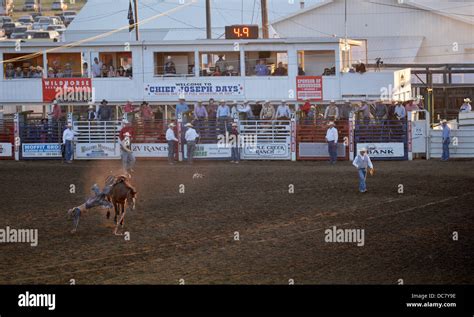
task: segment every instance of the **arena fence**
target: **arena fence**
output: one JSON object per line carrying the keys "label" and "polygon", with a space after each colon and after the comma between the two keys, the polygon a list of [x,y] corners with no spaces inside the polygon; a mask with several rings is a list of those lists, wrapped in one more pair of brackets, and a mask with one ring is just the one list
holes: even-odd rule
{"label": "arena fence", "polygon": [[2,119],[0,122],[0,160],[9,160],[14,159],[14,124],[13,120]]}
{"label": "arena fence", "polygon": [[294,128],[294,121],[286,120],[248,120],[239,122],[240,138],[244,140],[241,152],[241,158],[247,160],[291,160],[294,149],[292,140]]}
{"label": "arena fence", "polygon": [[132,135],[132,147],[135,157],[140,158],[167,158],[168,154],[168,145],[166,139],[166,135],[167,125],[165,121],[161,120],[134,120],[132,127],[133,132]]}
{"label": "arena fence", "polygon": [[361,148],[367,147],[370,157],[376,160],[407,160],[409,151],[408,136],[409,135],[408,126],[406,121],[392,120],[384,120],[379,122],[373,122],[357,121],[356,120],[354,130],[355,154],[357,154]]}
{"label": "arena fence", "polygon": [[65,125],[65,121],[43,119],[32,118],[34,119],[29,119],[21,120],[20,123],[19,136],[21,141],[20,154],[20,158],[26,160],[51,159],[62,159],[62,153],[61,148],[62,140],[62,136]]}
{"label": "arena fence", "polygon": [[[297,143],[297,160],[329,160],[328,145],[325,138],[328,127],[328,120],[317,120],[315,121],[303,121],[297,125],[296,137]],[[338,141],[338,160],[349,160],[349,122],[340,120],[335,122],[338,133],[339,140]]]}
{"label": "arena fence", "polygon": [[86,160],[95,159],[120,159],[120,153],[119,134],[122,124],[120,121],[74,121],[73,126],[74,130],[80,134],[76,136],[75,152],[75,159],[88,159]]}

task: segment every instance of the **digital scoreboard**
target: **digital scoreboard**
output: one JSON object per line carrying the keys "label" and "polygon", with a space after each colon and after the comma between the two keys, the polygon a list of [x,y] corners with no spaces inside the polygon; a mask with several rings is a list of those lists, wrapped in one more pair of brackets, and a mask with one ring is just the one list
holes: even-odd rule
{"label": "digital scoreboard", "polygon": [[233,25],[231,26],[226,26],[226,39],[258,39],[259,37],[259,29],[258,25]]}

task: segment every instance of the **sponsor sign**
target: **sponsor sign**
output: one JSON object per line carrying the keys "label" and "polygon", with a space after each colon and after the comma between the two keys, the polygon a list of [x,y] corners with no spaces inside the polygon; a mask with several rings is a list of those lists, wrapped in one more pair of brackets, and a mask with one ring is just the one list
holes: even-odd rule
{"label": "sponsor sign", "polygon": [[[231,148],[224,145],[214,144],[197,144],[194,154],[194,159],[231,159]],[[184,158],[187,159],[187,146],[185,143],[184,148]]]}
{"label": "sponsor sign", "polygon": [[62,158],[61,148],[61,144],[55,143],[47,143],[43,144],[39,143],[33,144],[22,144],[22,157],[25,158]]}
{"label": "sponsor sign", "polygon": [[168,157],[168,144],[164,143],[154,143],[140,144],[136,144],[132,143],[132,149],[135,156],[135,157],[150,158],[163,158]]}
{"label": "sponsor sign", "polygon": [[275,160],[287,160],[291,159],[290,142],[286,143],[261,143],[259,142],[255,145],[247,145],[243,147],[243,151],[242,155],[243,159],[253,159],[260,160],[258,159],[266,160],[264,159]]}
{"label": "sponsor sign", "polygon": [[[299,158],[329,158],[328,145],[327,143],[299,143]],[[337,143],[337,151],[338,157],[346,158],[346,147],[344,143]]]}
{"label": "sponsor sign", "polygon": [[368,153],[371,158],[403,158],[405,155],[404,143],[403,142],[399,143],[357,143],[357,154],[359,153],[360,149],[364,148],[364,147],[368,149]]}
{"label": "sponsor sign", "polygon": [[88,101],[92,99],[92,80],[89,78],[43,78],[42,82],[43,102],[52,102],[55,98],[59,101],[68,102],[81,102]]}
{"label": "sponsor sign", "polygon": [[116,159],[120,158],[120,145],[113,143],[77,143],[75,146],[75,159]]}
{"label": "sponsor sign", "polygon": [[205,81],[178,81],[173,82],[167,81],[160,81],[159,83],[145,84],[145,95],[151,97],[165,97],[190,96],[213,97],[219,96],[226,97],[244,97],[244,87],[243,82],[238,80],[217,82]]}
{"label": "sponsor sign", "polygon": [[13,153],[12,144],[10,143],[0,143],[0,157],[12,157]]}
{"label": "sponsor sign", "polygon": [[296,76],[296,80],[297,100],[309,99],[313,101],[319,101],[323,100],[323,81],[322,76]]}

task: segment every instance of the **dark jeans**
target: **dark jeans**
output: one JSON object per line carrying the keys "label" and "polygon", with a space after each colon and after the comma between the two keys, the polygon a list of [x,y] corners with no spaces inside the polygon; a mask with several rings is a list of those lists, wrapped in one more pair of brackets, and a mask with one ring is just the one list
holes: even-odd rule
{"label": "dark jeans", "polygon": [[450,155],[449,149],[450,139],[451,138],[445,138],[442,143],[443,147],[442,145],[443,150],[441,159],[444,160],[448,160]]}
{"label": "dark jeans", "polygon": [[73,142],[71,141],[66,141],[65,148],[65,158],[67,161],[71,161],[73,156]]}
{"label": "dark jeans", "polygon": [[174,162],[175,152],[175,145],[176,141],[168,141],[168,161],[170,162]]}
{"label": "dark jeans", "polygon": [[240,148],[237,146],[231,148],[231,155],[232,153],[231,160],[234,161],[238,161],[236,162],[240,161]]}
{"label": "dark jeans", "polygon": [[189,163],[192,163],[193,161],[194,153],[196,146],[196,142],[194,141],[187,141],[187,158]]}
{"label": "dark jeans", "polygon": [[337,160],[337,143],[335,141],[332,141],[328,142],[328,150],[330,158],[330,162],[334,162],[334,164]]}

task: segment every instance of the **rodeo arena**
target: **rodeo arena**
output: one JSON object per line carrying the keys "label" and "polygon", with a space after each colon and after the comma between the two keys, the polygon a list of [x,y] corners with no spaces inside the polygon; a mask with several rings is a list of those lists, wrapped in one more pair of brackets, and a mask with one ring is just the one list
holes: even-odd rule
{"label": "rodeo arena", "polygon": [[[0,285],[82,284],[309,284],[468,285],[473,283],[474,129],[474,4],[469,2],[380,0],[376,1],[313,0],[301,1],[206,0],[180,1],[84,0],[74,19],[57,40],[0,39],[0,57],[3,75],[0,79],[0,233]],[[37,242],[25,244],[13,231],[26,228],[37,233]]]}

